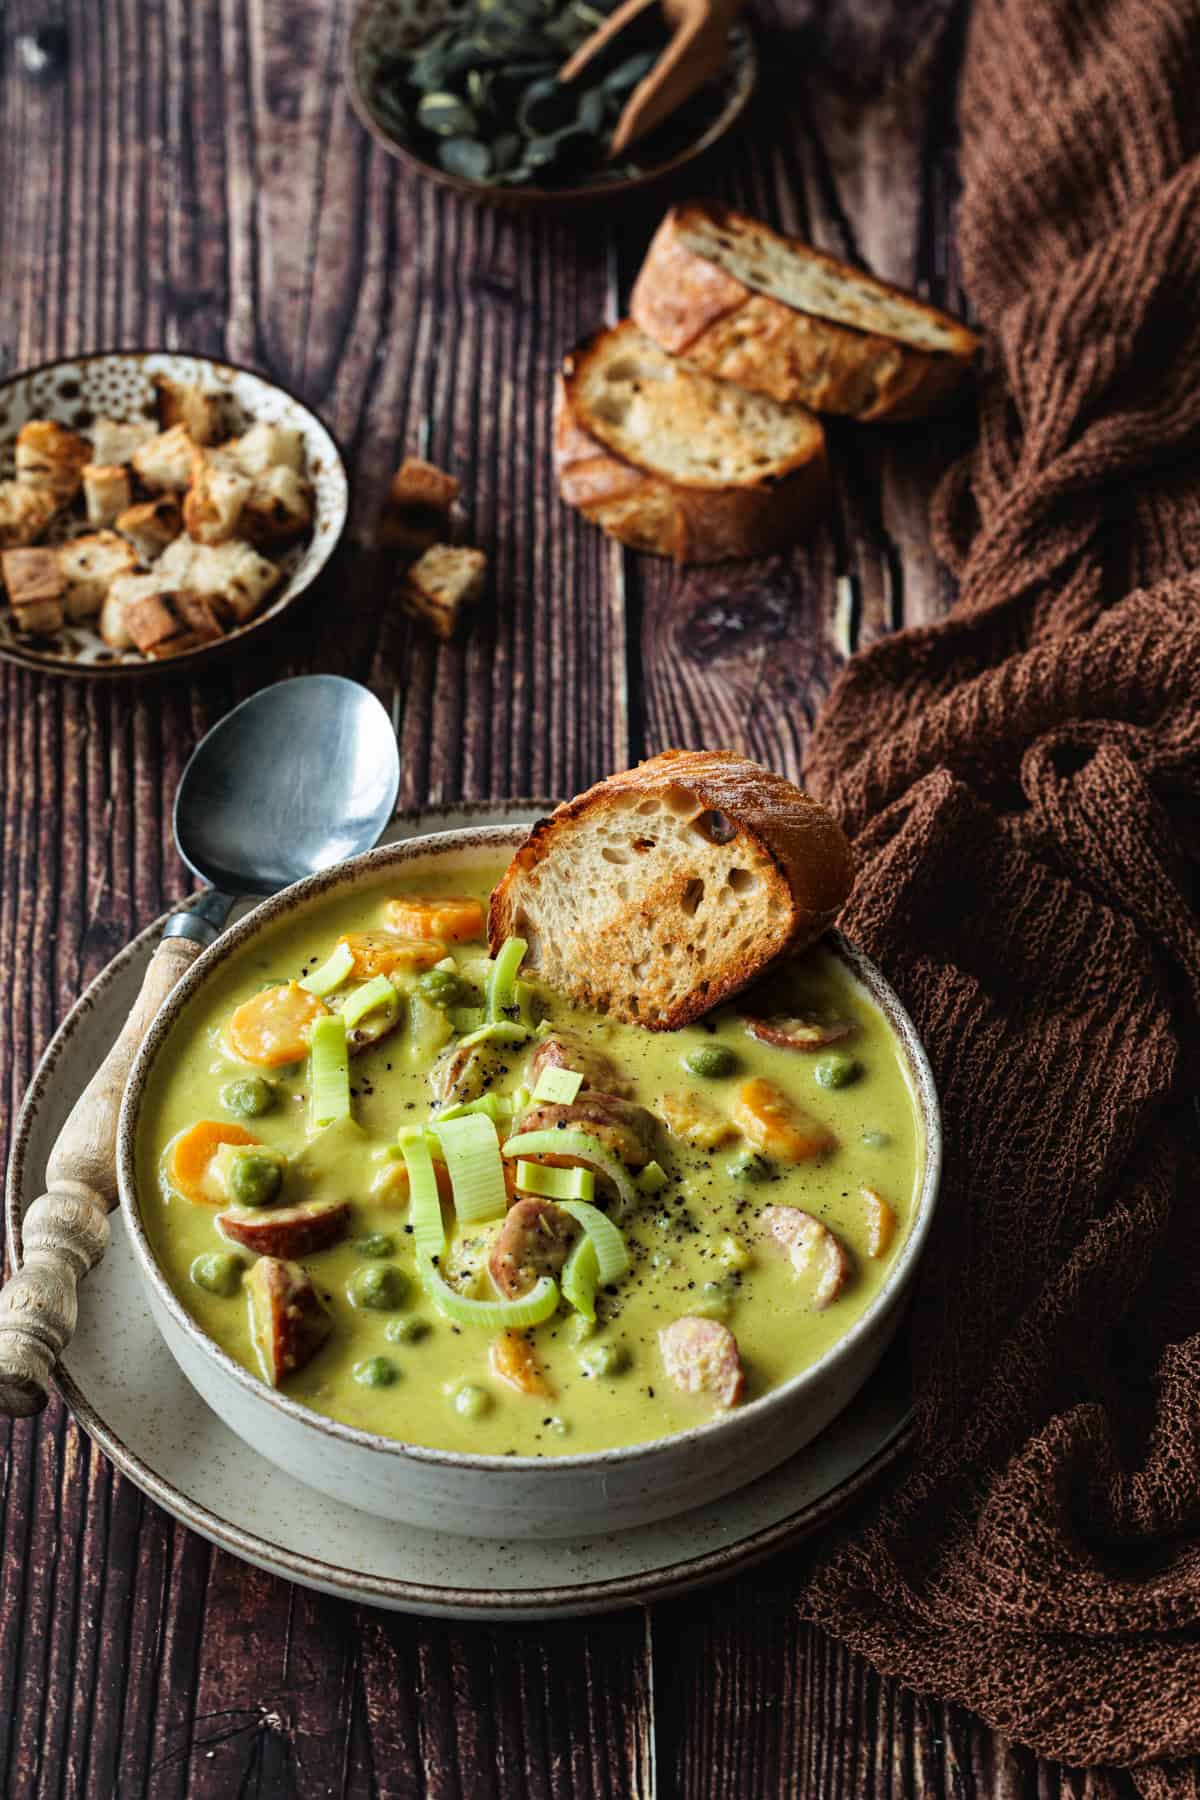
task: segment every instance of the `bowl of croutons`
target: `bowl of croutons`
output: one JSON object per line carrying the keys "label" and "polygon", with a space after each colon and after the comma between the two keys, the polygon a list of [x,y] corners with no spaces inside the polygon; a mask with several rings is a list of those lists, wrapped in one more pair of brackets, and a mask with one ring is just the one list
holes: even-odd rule
{"label": "bowl of croutons", "polygon": [[128,675],[209,658],[274,619],[314,581],[339,541],[348,511],[348,479],[338,448],[317,416],[283,389],[252,371],[199,356],[163,351],[113,351],[55,361],[0,382],[0,656],[40,669],[92,676]]}

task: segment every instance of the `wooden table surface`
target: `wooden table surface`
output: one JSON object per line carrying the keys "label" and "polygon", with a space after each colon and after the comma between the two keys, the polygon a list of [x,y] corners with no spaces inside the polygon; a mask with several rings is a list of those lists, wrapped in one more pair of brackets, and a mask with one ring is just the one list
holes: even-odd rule
{"label": "wooden table surface", "polygon": [[[7,1130],[40,1050],[84,983],[186,884],[170,841],[170,805],[181,766],[201,733],[246,692],[287,673],[335,669],[367,682],[393,711],[403,756],[402,804],[572,790],[666,744],[734,746],[794,775],[815,710],[848,647],[941,613],[951,597],[925,532],[929,486],[956,447],[946,426],[832,435],[838,487],[828,523],[790,556],[695,573],[624,553],[558,505],[550,478],[548,393],[556,357],[588,328],[617,317],[656,214],[521,221],[463,206],[402,174],[355,124],[340,77],[349,0],[7,0],[0,8],[0,369],[109,345],[166,345],[232,357],[290,385],[321,413],[346,451],[355,493],[351,540],[320,590],[241,664],[193,686],[171,679],[116,686],[46,679],[0,664],[0,1119]],[[320,1597],[245,1567],[176,1524],[113,1470],[58,1405],[6,1433],[0,1556],[0,1791],[5,1796],[524,1796],[1031,1796],[1117,1797],[1129,1783],[1045,1766],[955,1709],[910,1695],[796,1617],[810,1546],[715,1590],[599,1620],[514,1627],[428,1623]],[[945,0],[900,5],[795,0],[763,20],[771,77],[749,134],[709,179],[714,191],[950,305],[960,304],[953,250],[953,93],[965,21]],[[495,594],[460,645],[439,648],[399,615],[367,538],[386,476],[405,450],[421,449],[462,476],[472,536],[491,556]],[[44,26],[66,28],[47,80],[31,79],[18,40]]]}

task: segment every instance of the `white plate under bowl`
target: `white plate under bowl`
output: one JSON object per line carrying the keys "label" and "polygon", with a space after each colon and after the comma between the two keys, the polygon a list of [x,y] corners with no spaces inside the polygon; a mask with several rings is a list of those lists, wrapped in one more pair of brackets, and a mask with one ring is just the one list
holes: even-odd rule
{"label": "white plate under bowl", "polygon": [[[338,448],[323,422],[293,394],[261,375],[221,360],[164,350],[113,350],[59,359],[0,380],[0,479],[12,478],[17,433],[30,418],[48,418],[85,434],[97,416],[131,421],[153,416],[156,375],[225,395],[247,419],[288,426],[299,431],[314,497],[313,529],[307,539],[273,559],[284,569],[285,581],[261,612],[220,639],[158,662],[134,650],[115,651],[101,639],[93,621],[70,622],[56,633],[33,636],[17,631],[10,608],[0,603],[0,657],[46,672],[99,677],[178,673],[220,655],[275,618],[311,585],[333,554],[346,523],[349,506],[349,482]],[[92,528],[63,516],[51,524],[45,541],[55,543]]]}
{"label": "white plate under bowl", "polygon": [[[264,1569],[341,1597],[432,1616],[534,1618],[577,1615],[644,1601],[729,1575],[831,1520],[900,1453],[909,1436],[909,1397],[901,1374],[877,1375],[848,1410],[795,1458],[733,1496],[658,1525],[584,1540],[500,1543],[396,1526],[327,1499],[252,1452],[200,1399],[169,1354],[151,1318],[131,1245],[118,1213],[109,1254],[81,1287],[79,1328],[59,1371],[59,1389],[80,1425],[139,1488],[199,1534]],[[45,1053],[19,1114],[8,1175],[6,1210],[10,1255],[19,1262],[20,1221],[41,1190],[47,1156],[61,1124],[130,1009],[162,922],[148,928],[109,964],[69,1014]],[[519,803],[506,807],[459,809],[396,820],[385,842],[453,826],[529,819],[537,805]]]}

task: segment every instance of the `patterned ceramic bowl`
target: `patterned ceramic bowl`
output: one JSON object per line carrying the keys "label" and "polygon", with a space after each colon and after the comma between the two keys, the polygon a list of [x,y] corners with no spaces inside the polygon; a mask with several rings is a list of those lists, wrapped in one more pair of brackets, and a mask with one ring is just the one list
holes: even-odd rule
{"label": "patterned ceramic bowl", "polygon": [[[314,524],[309,538],[274,559],[284,569],[286,581],[262,611],[223,638],[159,663],[132,650],[117,651],[104,643],[90,622],[74,622],[48,636],[30,636],[16,630],[9,608],[0,601],[0,657],[43,671],[85,676],[176,675],[225,652],[274,619],[311,585],[332,555],[348,518],[349,488],[346,470],[333,438],[317,416],[289,393],[260,375],[228,363],[170,351],[108,351],[54,361],[12,376],[0,384],[0,481],[13,477],[16,435],[27,420],[44,416],[83,433],[101,415],[126,422],[155,416],[154,375],[196,384],[228,396],[245,418],[297,428],[303,440],[307,474],[314,491]],[[53,523],[44,541],[59,542],[92,529],[83,520],[65,515]]]}
{"label": "patterned ceramic bowl", "polygon": [[573,184],[554,187],[504,185],[477,181],[449,172],[418,153],[402,140],[381,88],[381,78],[397,51],[411,53],[442,27],[459,22],[470,8],[470,0],[362,0],[349,32],[345,55],[345,72],[350,100],[359,120],[384,151],[427,180],[468,199],[508,211],[575,212],[583,205],[610,206],[651,190],[693,189],[702,163],[738,127],[758,86],[760,60],[752,30],[744,18],[730,29],[728,65],[723,76],[720,97],[698,135],[675,142],[668,124],[647,141],[661,147],[656,160],[649,161],[640,173],[617,174],[604,169]]}

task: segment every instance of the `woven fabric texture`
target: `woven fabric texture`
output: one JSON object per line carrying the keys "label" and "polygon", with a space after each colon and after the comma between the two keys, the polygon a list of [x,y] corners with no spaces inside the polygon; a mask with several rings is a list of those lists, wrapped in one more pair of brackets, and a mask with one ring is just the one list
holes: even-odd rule
{"label": "woven fabric texture", "polygon": [[855,841],[861,871],[844,926],[891,974],[929,1048],[944,1104],[948,1170],[911,1327],[921,1452],[855,1538],[837,1543],[817,1568],[803,1604],[810,1615],[906,1683],[962,1703],[1039,1753],[1075,1764],[1131,1764],[1147,1796],[1194,1794],[1200,1741],[1200,1192],[1195,1105],[1200,1038],[1200,12],[1193,0],[978,0],[969,22],[960,105],[964,189],[959,236],[965,284],[988,341],[975,449],[945,480],[933,506],[937,546],[958,577],[961,599],[946,621],[883,641],[848,664],[819,721],[805,772],[808,788],[834,806]]}

